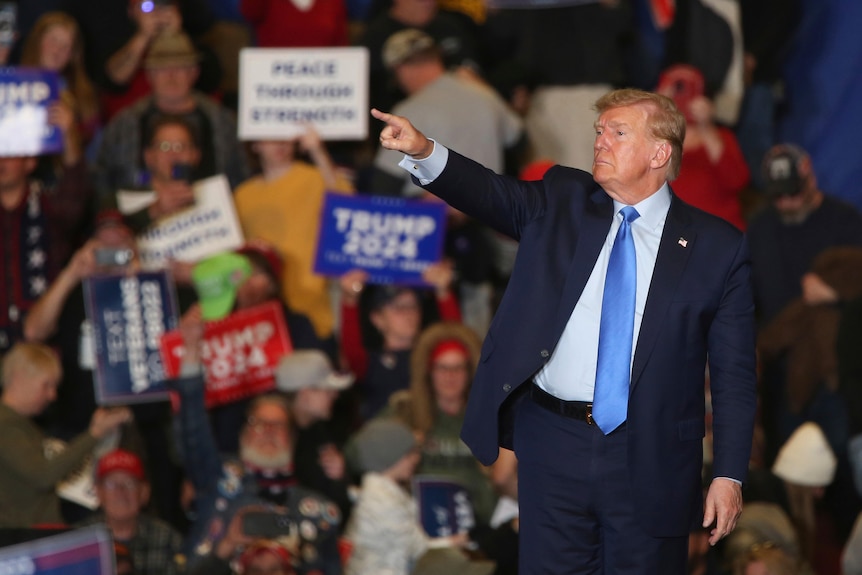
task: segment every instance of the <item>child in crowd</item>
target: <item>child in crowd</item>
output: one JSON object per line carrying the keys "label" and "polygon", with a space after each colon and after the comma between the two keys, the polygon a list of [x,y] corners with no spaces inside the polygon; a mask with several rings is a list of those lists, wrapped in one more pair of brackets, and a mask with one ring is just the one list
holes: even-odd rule
{"label": "child in crowd", "polygon": [[101,439],[131,418],[131,412],[125,407],[99,408],[94,412],[87,430],[71,440],[64,451],[50,460],[45,457],[43,446],[44,435],[31,419],[41,414],[56,397],[56,391],[62,376],[61,364],[55,352],[46,345],[22,342],[17,344],[2,358],[2,394],[0,398],[0,527],[29,527],[41,524],[61,524],[60,501],[56,491],[56,484],[81,464]]}
{"label": "child in crowd", "polygon": [[359,431],[354,439],[357,462],[364,474],[358,499],[344,535],[354,547],[346,566],[346,575],[364,575],[374,573],[385,573],[389,575],[406,575],[412,572],[414,564],[430,546],[456,546],[467,542],[466,534],[430,539],[419,522],[417,506],[408,489],[421,456],[420,447],[412,431],[398,420],[381,418],[370,422]]}

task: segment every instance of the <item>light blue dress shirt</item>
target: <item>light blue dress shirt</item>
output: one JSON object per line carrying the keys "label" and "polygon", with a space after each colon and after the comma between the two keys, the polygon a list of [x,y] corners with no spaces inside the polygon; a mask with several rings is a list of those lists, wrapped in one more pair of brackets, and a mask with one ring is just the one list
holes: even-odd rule
{"label": "light blue dress shirt", "polygon": [[[626,205],[614,200],[614,219],[587,283],[548,362],[535,377],[536,384],[550,394],[563,400],[592,401],[595,381],[602,300],[606,271],[615,236],[622,221],[619,211]],[[637,342],[641,322],[662,233],[671,200],[670,190],[666,182],[658,191],[634,206],[641,216],[631,224],[637,259],[637,285],[632,360]],[[399,165],[416,176],[423,185],[430,183],[443,171],[448,160],[448,149],[435,142],[433,152],[421,161],[405,156]]]}

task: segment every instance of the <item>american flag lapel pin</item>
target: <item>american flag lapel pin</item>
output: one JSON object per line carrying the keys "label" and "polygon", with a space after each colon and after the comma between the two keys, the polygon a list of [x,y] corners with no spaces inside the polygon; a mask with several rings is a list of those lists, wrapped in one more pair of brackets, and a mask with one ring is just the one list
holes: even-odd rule
{"label": "american flag lapel pin", "polygon": [[680,237],[678,241],[678,244],[684,248],[686,248],[688,243],[686,239],[682,237]]}

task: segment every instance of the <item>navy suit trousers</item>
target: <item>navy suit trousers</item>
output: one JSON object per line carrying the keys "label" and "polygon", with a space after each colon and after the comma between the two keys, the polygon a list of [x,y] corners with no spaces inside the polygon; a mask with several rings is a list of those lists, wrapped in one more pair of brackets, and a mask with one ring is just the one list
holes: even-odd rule
{"label": "navy suit trousers", "polygon": [[687,537],[660,538],[648,535],[633,511],[631,484],[627,462],[627,430],[625,424],[606,437],[597,426],[554,413],[535,403],[528,393],[515,408],[514,447],[518,459],[520,519],[520,575],[682,575],[686,573]]}

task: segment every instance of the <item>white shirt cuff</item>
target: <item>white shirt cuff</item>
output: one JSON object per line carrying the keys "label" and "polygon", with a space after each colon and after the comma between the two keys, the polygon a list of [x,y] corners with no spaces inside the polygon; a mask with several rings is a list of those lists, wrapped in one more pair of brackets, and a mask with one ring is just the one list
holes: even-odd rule
{"label": "white shirt cuff", "polygon": [[448,160],[449,150],[444,146],[429,138],[434,145],[432,152],[429,156],[423,159],[416,159],[408,155],[404,155],[398,165],[410,173],[418,179],[421,185],[426,185],[434,181],[443,172]]}
{"label": "white shirt cuff", "polygon": [[713,479],[725,479],[733,482],[739,485],[742,485],[742,481],[730,477],[722,476],[718,476]]}

